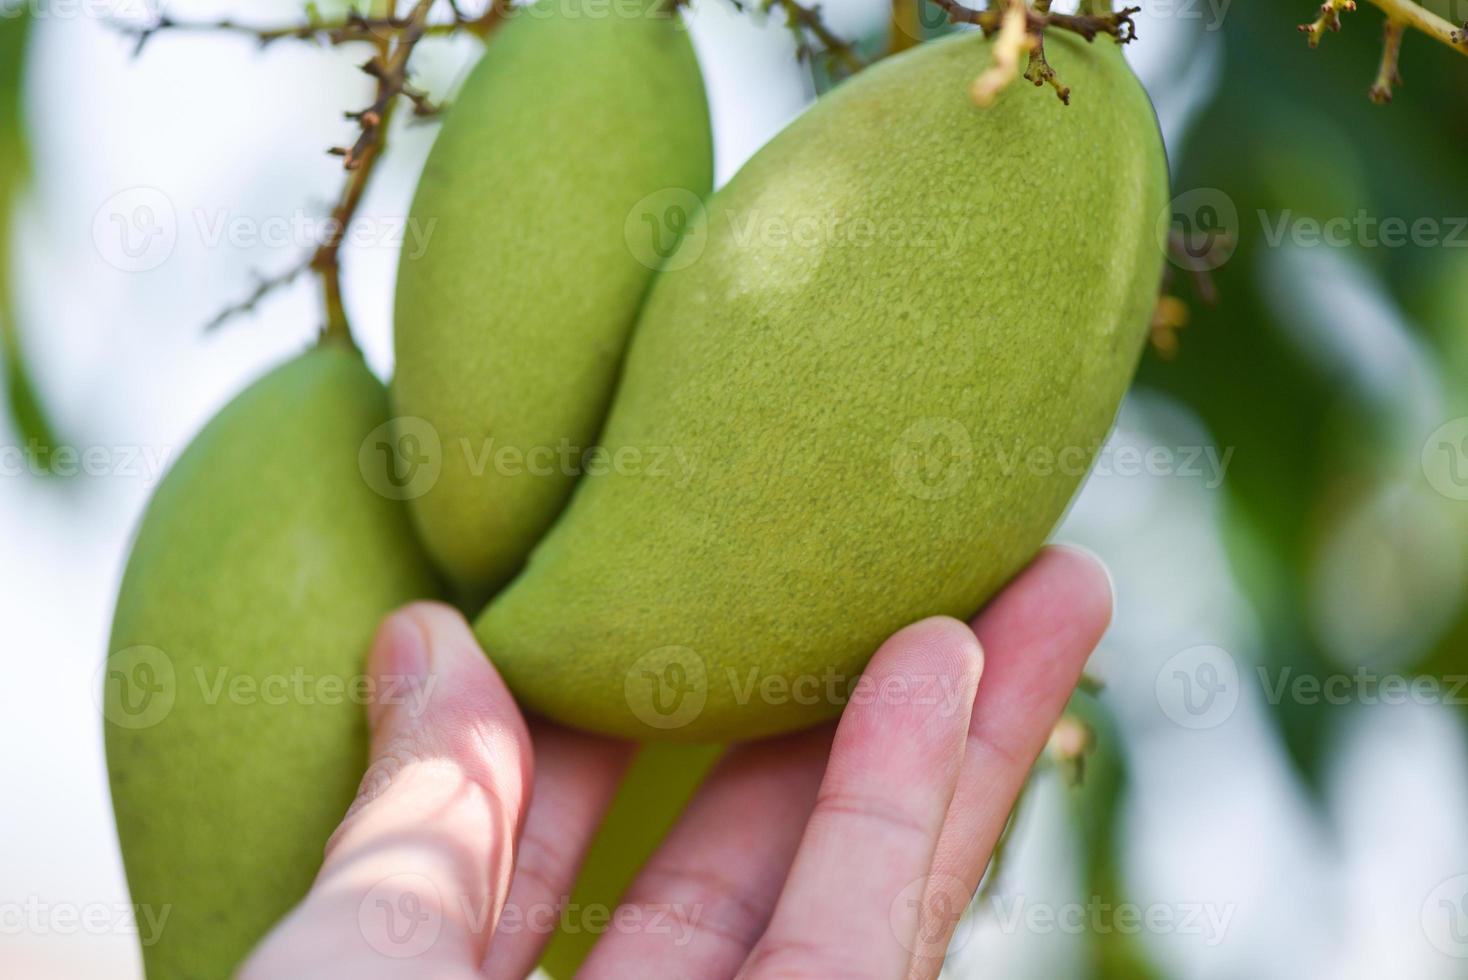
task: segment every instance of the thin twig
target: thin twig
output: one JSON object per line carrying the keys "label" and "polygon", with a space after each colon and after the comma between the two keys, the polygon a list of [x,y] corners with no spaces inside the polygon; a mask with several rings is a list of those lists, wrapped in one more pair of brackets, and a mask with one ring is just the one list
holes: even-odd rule
{"label": "thin twig", "polygon": [[1429,36],[1463,54],[1468,54],[1468,22],[1459,29],[1442,17],[1409,0],[1367,0],[1385,12],[1388,17]]}
{"label": "thin twig", "polygon": [[385,146],[386,135],[400,99],[408,101],[416,117],[434,116],[441,108],[409,81],[409,62],[419,42],[428,37],[468,31],[484,38],[511,14],[510,0],[493,0],[483,13],[471,16],[450,1],[451,20],[444,22],[429,22],[433,0],[415,0],[407,15],[397,16],[394,2],[387,3],[384,15],[366,16],[352,11],[339,20],[326,21],[313,17],[304,24],[282,27],[248,26],[232,20],[205,22],[179,21],[162,14],[148,26],[119,25],[119,29],[136,39],[135,52],[140,52],[153,37],[164,32],[221,32],[248,36],[263,47],[287,39],[314,41],[334,46],[365,42],[375,51],[359,68],[377,82],[373,102],[362,110],[346,113],[358,126],[358,135],[350,146],[332,147],[328,152],[342,157],[347,175],[341,193],[326,224],[327,232],[309,257],[279,275],[260,279],[248,297],[223,309],[205,328],[216,329],[235,317],[252,311],[270,294],[293,283],[303,272],[312,271],[321,278],[325,313],[324,336],[349,344],[353,342],[342,296],[340,252]]}
{"label": "thin twig", "polygon": [[[410,22],[406,19],[391,16],[371,17],[348,11],[341,19],[325,20],[314,19],[298,25],[272,26],[246,24],[229,18],[210,21],[178,20],[164,13],[147,25],[114,23],[116,30],[135,39],[134,55],[140,54],[149,41],[161,33],[197,33],[234,34],[253,40],[262,48],[284,40],[309,41],[334,46],[356,43],[374,43],[381,38],[389,38],[404,31]],[[467,17],[451,6],[454,12],[453,20],[429,25],[424,33],[430,36],[445,36],[476,28],[485,17]]]}
{"label": "thin twig", "polygon": [[296,264],[278,275],[270,277],[258,277],[255,289],[243,299],[222,309],[204,328],[205,332],[211,332],[218,329],[234,318],[253,312],[264,299],[274,292],[291,284],[304,273],[311,269],[312,264],[309,258]]}
{"label": "thin twig", "polygon": [[1368,95],[1376,104],[1384,104],[1392,101],[1393,87],[1402,83],[1399,65],[1401,46],[1406,28],[1404,23],[1388,16],[1384,25],[1383,52],[1378,74]]}
{"label": "thin twig", "polygon": [[1018,75],[1018,57],[1028,53],[1028,64],[1023,76],[1038,86],[1051,85],[1062,102],[1068,105],[1071,90],[1062,84],[1044,55],[1044,39],[1047,29],[1054,28],[1076,34],[1089,42],[1104,34],[1124,44],[1136,39],[1135,15],[1141,7],[1127,7],[1115,12],[1094,10],[1073,14],[1051,13],[1049,0],[1036,0],[1032,8],[1021,0],[990,0],[984,9],[971,8],[956,0],[932,0],[953,22],[978,26],[988,38],[998,36],[993,53],[994,63],[975,82],[971,90],[975,102],[982,106],[989,106],[1004,87]]}
{"label": "thin twig", "polygon": [[818,54],[824,56],[850,74],[856,74],[868,64],[857,52],[852,43],[842,38],[825,24],[819,3],[807,7],[796,0],[730,0],[735,9],[744,12],[755,9],[767,16],[776,6],[785,14],[787,26],[796,37],[798,57],[808,61]]}

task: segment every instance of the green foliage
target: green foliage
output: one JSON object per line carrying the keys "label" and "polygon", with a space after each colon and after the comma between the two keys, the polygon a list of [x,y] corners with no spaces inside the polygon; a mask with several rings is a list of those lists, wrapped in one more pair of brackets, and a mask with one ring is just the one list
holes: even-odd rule
{"label": "green foliage", "polygon": [[15,205],[29,175],[29,162],[22,111],[25,50],[30,28],[30,17],[24,9],[13,16],[0,17],[0,358],[3,362],[6,407],[23,446],[32,446],[42,454],[37,458],[49,458],[49,451],[59,441],[41,401],[25,357],[14,298],[12,242]]}
{"label": "green foliage", "polygon": [[[1307,51],[1295,27],[1297,11],[1275,4],[1235,4],[1223,22],[1228,53],[1217,99],[1194,128],[1177,163],[1177,189],[1215,188],[1227,194],[1239,212],[1237,252],[1213,275],[1223,302],[1211,309],[1197,304],[1175,360],[1145,359],[1139,383],[1168,393],[1198,413],[1220,446],[1236,449],[1228,476],[1229,541],[1238,579],[1262,619],[1264,665],[1275,678],[1283,671],[1323,677],[1351,669],[1333,660],[1311,616],[1311,580],[1323,536],[1335,525],[1342,496],[1398,473],[1404,449],[1410,461],[1417,447],[1397,444],[1378,396],[1356,384],[1324,350],[1305,345],[1277,280],[1284,245],[1271,243],[1265,227],[1281,218],[1435,218],[1444,222],[1468,213],[1468,188],[1462,181],[1462,148],[1468,141],[1468,118],[1444,109],[1466,78],[1464,60],[1410,36],[1419,49],[1405,65],[1406,83],[1389,108],[1371,104],[1364,93],[1381,46],[1379,29],[1365,20],[1352,20],[1317,51]],[[1420,290],[1430,247],[1381,247],[1363,243],[1332,251],[1385,285],[1404,309],[1422,308]],[[1276,718],[1303,773],[1312,780],[1326,754],[1335,705],[1299,703],[1287,696],[1276,707]],[[1443,370],[1441,380],[1449,391],[1462,391],[1462,370]],[[1430,352],[1443,350],[1431,329],[1416,334]],[[1313,284],[1286,283],[1290,293]]]}

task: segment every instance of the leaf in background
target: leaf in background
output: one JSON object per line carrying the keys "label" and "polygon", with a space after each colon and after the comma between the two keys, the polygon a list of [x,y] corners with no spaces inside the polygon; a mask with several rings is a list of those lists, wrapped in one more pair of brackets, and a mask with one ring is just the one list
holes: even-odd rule
{"label": "leaf in background", "polygon": [[[1312,350],[1266,274],[1283,270],[1287,249],[1268,241],[1279,220],[1355,216],[1444,219],[1468,213],[1468,197],[1461,179],[1465,119],[1459,94],[1468,86],[1468,60],[1426,43],[1413,44],[1404,70],[1410,82],[1389,107],[1375,106],[1365,97],[1380,54],[1380,17],[1364,8],[1313,52],[1301,41],[1292,4],[1234,5],[1224,24],[1229,53],[1218,99],[1201,120],[1180,163],[1175,193],[1214,187],[1226,193],[1238,212],[1238,250],[1214,275],[1223,301],[1213,310],[1196,305],[1175,361],[1146,358],[1139,381],[1174,396],[1198,414],[1220,446],[1236,450],[1227,481],[1230,553],[1235,574],[1262,620],[1263,666],[1274,675],[1328,677],[1343,670],[1312,621],[1311,584],[1323,535],[1333,527],[1332,507],[1345,481],[1395,465],[1381,436],[1380,405],[1323,351]],[[1285,697],[1271,707],[1300,770],[1313,781],[1327,753],[1335,707]],[[1355,262],[1393,290],[1398,304],[1431,249],[1358,245],[1334,253]],[[1353,323],[1340,322],[1330,327],[1345,332]]]}
{"label": "leaf in background", "polygon": [[23,7],[18,13],[0,18],[0,355],[4,364],[6,406],[24,447],[34,446],[45,460],[59,441],[42,405],[25,359],[13,294],[11,243],[15,206],[28,175],[28,158],[21,110],[25,47],[29,31],[29,18]]}
{"label": "leaf in background", "polygon": [[[1114,911],[1129,900],[1123,885],[1118,846],[1121,809],[1128,781],[1127,766],[1121,732],[1105,702],[1105,691],[1095,695],[1081,692],[1072,697],[1065,718],[1084,724],[1089,731],[1092,748],[1085,754],[1077,785],[1069,795],[1072,814],[1079,832],[1085,900]],[[1097,980],[1151,980],[1161,975],[1149,958],[1144,940],[1132,931],[1108,927],[1115,924],[1108,922],[1106,928],[1087,932],[1091,976]]]}

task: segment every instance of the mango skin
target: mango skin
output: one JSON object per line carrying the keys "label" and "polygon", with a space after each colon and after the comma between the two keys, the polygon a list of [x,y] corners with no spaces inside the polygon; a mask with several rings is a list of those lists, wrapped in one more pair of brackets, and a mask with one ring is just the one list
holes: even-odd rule
{"label": "mango skin", "polygon": [[969,617],[1032,558],[1058,520],[1108,431],[1138,361],[1159,285],[1163,257],[1152,230],[1169,192],[1165,156],[1151,104],[1114,44],[1047,37],[1049,59],[1076,94],[1071,107],[1016,84],[986,111],[969,102],[968,85],[989,59],[984,38],[965,33],[885,61],[835,90],[762,149],[714,199],[648,297],[602,440],[608,451],[677,446],[695,462],[692,479],[676,481],[652,467],[629,467],[583,480],[566,512],[531,557],[525,572],[480,615],[477,635],[524,704],[567,724],[633,738],[705,741],[756,737],[805,727],[839,712],[851,683],[885,637],[929,614]]}
{"label": "mango skin", "polygon": [[630,329],[660,257],[642,238],[655,224],[670,252],[682,220],[708,195],[712,180],[712,138],[702,75],[678,16],[657,13],[658,0],[646,0],[635,16],[617,15],[615,4],[580,12],[560,3],[520,12],[499,32],[457,98],[430,153],[412,209],[412,222],[429,241],[421,257],[405,247],[397,286],[395,407],[400,416],[427,420],[441,442],[442,472],[432,489],[410,501],[415,523],[433,559],[474,611],[521,567],[527,554],[564,507],[579,473],[579,451],[593,444],[604,418]]}
{"label": "mango skin", "polygon": [[355,353],[333,347],[314,350],[280,366],[243,392],[206,426],[159,486],[138,532],[118,598],[103,691],[107,757],[116,818],[132,900],[167,916],[159,941],[142,949],[149,980],[224,977],[306,892],[320,865],[323,846],[349,806],[368,760],[363,664],[376,626],[388,610],[439,591],[401,503],[374,493],[359,470],[359,446],[388,416],[386,392]]}

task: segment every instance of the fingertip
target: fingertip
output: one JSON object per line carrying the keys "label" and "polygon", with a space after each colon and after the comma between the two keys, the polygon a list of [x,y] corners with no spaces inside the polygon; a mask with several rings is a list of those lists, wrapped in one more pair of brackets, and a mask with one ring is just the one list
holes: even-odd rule
{"label": "fingertip", "polygon": [[[967,624],[949,616],[932,616],[898,630],[879,650],[867,672],[878,684],[889,677],[900,676],[925,684],[934,682],[946,689],[964,691],[966,698],[971,698],[979,683],[984,668],[984,653],[981,643]],[[957,679],[956,684],[940,679]]]}
{"label": "fingertip", "polygon": [[1109,566],[1097,553],[1083,546],[1067,542],[1047,546],[1036,561],[1037,566],[1043,563],[1047,568],[1047,572],[1063,583],[1077,615],[1091,626],[1098,638],[1109,626],[1115,614],[1115,581]]}

